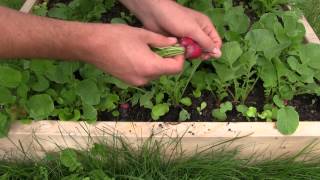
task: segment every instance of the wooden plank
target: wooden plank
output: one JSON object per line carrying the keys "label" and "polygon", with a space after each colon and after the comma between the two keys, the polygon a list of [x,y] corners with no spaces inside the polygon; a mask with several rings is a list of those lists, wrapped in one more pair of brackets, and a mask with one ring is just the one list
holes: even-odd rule
{"label": "wooden plank", "polygon": [[[319,38],[315,32],[312,27],[309,23],[305,17],[306,16],[302,16],[300,20],[300,22],[304,25],[306,32],[305,37],[305,41],[308,43],[313,43],[320,44],[320,42]],[[288,5],[283,8],[290,10],[292,9],[292,7]]]}
{"label": "wooden plank", "polygon": [[[274,123],[260,122],[227,123],[211,122],[187,122],[174,125],[174,124],[159,122],[100,122],[93,124],[70,122],[48,121],[37,121],[30,124],[15,123],[12,127],[8,137],[0,140],[0,154],[3,155],[12,153],[16,156],[21,153],[22,149],[33,154],[41,155],[45,152],[59,150],[58,146],[62,148],[70,147],[80,149],[87,148],[91,146],[93,142],[111,140],[115,134],[122,137],[135,146],[138,146],[153,134],[154,140],[160,140],[169,141],[176,138],[181,137],[181,147],[187,153],[191,153],[198,149],[201,150],[213,145],[235,138],[240,138],[223,145],[228,149],[237,148],[241,148],[241,155],[251,155],[254,153],[261,154],[261,158],[279,156],[286,153],[291,154],[297,153],[303,148],[314,141],[318,141],[320,136],[320,122],[301,122],[297,131],[292,136],[287,136],[280,134],[274,126]],[[318,143],[314,147],[314,152],[320,153]],[[20,148],[20,142],[23,148]]]}
{"label": "wooden plank", "polygon": [[[243,155],[261,154],[260,158],[278,156],[286,153],[291,154],[296,153],[306,146],[315,141],[318,142],[320,135],[320,122],[301,122],[297,131],[292,136],[285,136],[279,133],[275,128],[275,123],[259,122],[225,123],[213,122],[180,123],[175,125],[170,123],[156,122],[100,122],[93,124],[71,122],[51,121],[37,121],[30,124],[21,124],[17,122],[13,125],[7,138],[0,139],[0,155],[12,155],[16,156],[23,155],[23,152],[30,152],[37,155],[42,155],[47,151],[54,151],[59,150],[58,146],[62,148],[69,147],[80,149],[89,147],[93,142],[100,141],[104,141],[112,138],[114,134],[120,135],[136,146],[148,138],[152,133],[155,139],[169,141],[176,137],[183,137],[181,140],[183,150],[187,152],[192,152],[199,148],[202,149],[212,145],[238,137],[247,136],[223,145],[230,149],[239,147]],[[320,43],[318,38],[304,16],[301,20],[306,29],[306,34],[305,38],[307,42]],[[31,12],[33,5],[37,3],[37,0],[27,0],[20,11],[27,13]],[[320,153],[320,146],[316,142],[313,147],[315,153]]]}
{"label": "wooden plank", "polygon": [[31,12],[33,7],[39,0],[26,0],[22,7],[20,8],[20,12],[29,13]]}
{"label": "wooden plank", "polygon": [[304,26],[306,30],[305,39],[307,43],[313,43],[320,44],[320,41],[317,35],[309,23],[304,16],[300,19],[300,21]]}

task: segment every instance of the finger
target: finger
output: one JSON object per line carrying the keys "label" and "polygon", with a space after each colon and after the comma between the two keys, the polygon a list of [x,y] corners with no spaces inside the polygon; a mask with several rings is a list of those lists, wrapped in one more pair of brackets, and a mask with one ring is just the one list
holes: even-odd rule
{"label": "finger", "polygon": [[167,37],[160,34],[155,33],[150,31],[144,30],[144,32],[142,36],[143,40],[148,44],[153,47],[164,47],[173,45],[177,43],[177,39],[173,37]]}
{"label": "finger", "polygon": [[211,23],[210,21],[209,25],[208,25],[202,30],[211,38],[215,45],[215,49],[216,48],[220,49],[222,45],[222,41],[219,35],[219,34],[216,29]]}
{"label": "finger", "polygon": [[183,69],[185,59],[183,55],[179,55],[171,58],[160,58],[157,63],[158,67],[158,75],[172,75],[180,73]]}
{"label": "finger", "polygon": [[213,52],[213,50],[215,47],[214,41],[200,28],[200,27],[195,30],[197,31],[194,31],[190,34],[188,36],[195,40],[202,48],[204,51],[209,52]]}
{"label": "finger", "polygon": [[153,28],[155,27],[150,28],[145,26],[144,26],[142,28],[152,31],[152,32],[160,34],[164,36],[168,36],[166,37],[170,36],[170,34],[162,28],[160,27]]}

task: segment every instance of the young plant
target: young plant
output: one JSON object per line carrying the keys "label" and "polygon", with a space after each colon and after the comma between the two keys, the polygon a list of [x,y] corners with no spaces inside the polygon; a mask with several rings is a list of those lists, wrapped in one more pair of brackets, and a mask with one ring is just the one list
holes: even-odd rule
{"label": "young plant", "polygon": [[190,114],[187,110],[183,109],[182,109],[179,114],[179,121],[185,121],[191,118]]}
{"label": "young plant", "polygon": [[207,104],[204,100],[200,105],[200,106],[196,108],[199,114],[202,115],[202,111],[207,107]]}
{"label": "young plant", "polygon": [[284,101],[280,99],[278,95],[275,95],[273,98],[273,102],[276,104],[279,109],[277,112],[277,116],[276,121],[277,119],[276,125],[278,130],[283,134],[289,135],[295,132],[299,125],[299,115],[295,108],[291,106],[285,106],[283,102]]}
{"label": "young plant", "polygon": [[227,114],[225,114],[233,109],[233,106],[231,102],[227,101],[223,103],[221,103],[219,108],[213,110],[212,112],[212,116],[219,121],[223,121],[227,120]]}

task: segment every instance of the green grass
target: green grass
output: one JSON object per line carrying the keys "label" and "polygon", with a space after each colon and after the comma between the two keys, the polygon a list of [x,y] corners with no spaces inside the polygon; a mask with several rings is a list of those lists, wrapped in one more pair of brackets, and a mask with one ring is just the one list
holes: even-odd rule
{"label": "green grass", "polygon": [[320,36],[320,0],[304,0],[300,3],[299,4],[299,8],[302,9],[303,12],[309,22],[317,34],[319,38]]}
{"label": "green grass", "polygon": [[[240,159],[238,155],[239,150],[225,151],[223,147],[208,150],[200,153],[196,153],[191,156],[185,156],[180,150],[179,141],[173,141],[170,143],[158,142],[151,139],[144,144],[138,149],[131,146],[119,138],[117,141],[95,144],[92,149],[85,151],[77,151],[69,149],[61,151],[60,153],[50,154],[40,161],[3,161],[0,164],[0,179],[71,179],[84,180],[95,179],[99,180],[120,179],[166,179],[170,180],[203,179],[231,179],[238,180],[283,179],[297,180],[304,179],[319,179],[320,175],[320,158],[316,156],[310,160],[306,160],[296,161],[298,157],[300,159],[307,153],[306,149],[296,156],[278,158],[266,160],[255,160],[255,156]],[[173,151],[167,151],[173,147]]]}
{"label": "green grass", "polygon": [[17,9],[17,10],[20,9],[20,8],[23,4],[25,1],[26,0],[0,0],[0,6],[5,6],[10,8]]}

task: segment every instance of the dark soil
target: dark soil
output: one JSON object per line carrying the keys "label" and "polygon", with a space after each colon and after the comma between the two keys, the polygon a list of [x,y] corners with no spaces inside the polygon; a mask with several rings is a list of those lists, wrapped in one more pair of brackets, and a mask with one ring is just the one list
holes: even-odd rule
{"label": "dark soil", "polygon": [[[189,107],[183,107],[185,109],[190,113],[191,119],[187,122],[212,122],[217,121],[211,116],[211,111],[219,106],[219,103],[211,92],[207,91],[202,94],[201,98],[193,98],[192,95],[188,96],[192,98],[193,105]],[[320,120],[320,97],[313,95],[301,95],[297,96],[292,100],[288,102],[288,105],[295,107],[300,116],[300,121]],[[126,111],[124,112],[119,109],[121,115],[117,118],[113,117],[110,112],[101,112],[99,115],[99,121],[111,121],[115,120],[122,121],[153,121],[150,114],[151,110],[141,107],[137,106],[131,107]],[[245,104],[248,106],[253,106],[257,108],[261,112],[265,103],[267,103],[264,97],[264,92],[262,82],[258,82],[255,89],[251,93],[248,97]],[[172,106],[167,114],[159,119],[159,121],[168,122],[177,122],[179,118],[179,113],[182,107],[178,106]],[[228,122],[247,122],[248,120],[237,112],[235,107],[231,112],[227,113],[228,117]],[[207,108],[202,111],[202,115],[201,116],[197,110],[197,108],[204,100],[207,104]],[[250,121],[259,121],[256,119],[250,119]],[[239,103],[233,102],[234,107]],[[189,92],[191,92],[191,87],[188,88]]]}
{"label": "dark soil", "polygon": [[[115,5],[111,10],[107,11],[107,13],[102,14],[101,21],[101,22],[106,23],[110,23],[112,19],[112,18],[117,17],[121,17],[121,14],[122,12],[126,14],[124,15],[131,15],[130,11],[124,6],[119,2],[117,1]],[[57,3],[62,3],[67,4],[73,0],[50,0],[48,4],[48,9],[52,8]],[[128,22],[129,24],[130,25],[136,27],[142,27],[142,24],[136,17],[132,16],[133,20],[132,23]]]}
{"label": "dark soil", "polygon": [[[183,107],[185,109],[190,113],[191,117],[188,121],[195,122],[211,122],[215,121],[211,115],[211,111],[219,106],[219,102],[216,100],[215,95],[208,91],[202,93],[201,98],[193,98],[192,93],[191,95],[192,90],[190,86],[185,93],[192,98],[193,105],[189,107],[181,106],[172,106],[167,114],[159,119],[159,121],[170,122],[177,122],[179,118],[179,113]],[[287,104],[295,107],[300,116],[300,120],[305,121],[316,120],[320,120],[320,97],[313,95],[301,95],[294,98]],[[125,110],[119,108],[120,116],[116,118],[109,112],[100,112],[98,119],[100,121],[143,121],[141,122],[149,121],[153,121],[151,117],[151,110],[136,105]],[[260,113],[263,109],[263,105],[268,102],[264,97],[264,89],[261,82],[258,82],[255,88],[247,98],[246,105],[256,107]],[[101,21],[105,23],[109,23],[113,17],[120,17],[120,13],[123,12],[127,15],[130,13],[124,6],[117,2],[113,9],[102,15]],[[228,113],[228,122],[245,122],[249,120],[240,115],[235,109]],[[207,103],[207,107],[202,112],[201,116],[197,110],[197,107],[204,101]],[[50,0],[48,5],[51,9],[54,4],[59,2],[64,3],[70,2],[70,0]],[[247,9],[246,13],[250,18],[253,23],[258,16],[252,11],[248,11]],[[132,26],[140,27],[142,26],[138,19],[134,18]],[[235,1],[235,5],[242,3],[246,6],[248,6],[248,1],[239,1]],[[238,102],[233,102],[234,108]],[[250,121],[256,121],[258,120],[252,119]]]}

